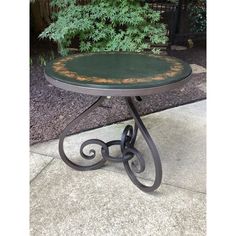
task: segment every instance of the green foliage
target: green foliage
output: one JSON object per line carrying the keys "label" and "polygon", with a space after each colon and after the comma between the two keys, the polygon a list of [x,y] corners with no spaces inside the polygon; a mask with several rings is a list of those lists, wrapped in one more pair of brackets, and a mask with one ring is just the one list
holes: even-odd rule
{"label": "green foliage", "polygon": [[32,66],[36,64],[36,65],[45,66],[47,62],[52,60],[55,59],[56,56],[55,55],[54,51],[52,50],[50,51],[49,51],[46,53],[42,53],[36,56],[30,57],[30,66]]}
{"label": "green foliage", "polygon": [[191,31],[194,32],[205,32],[206,30],[206,0],[192,0],[189,4],[188,6],[190,23]]}
{"label": "green foliage", "polygon": [[39,55],[38,60],[39,58],[39,63],[41,66],[45,66],[47,61],[46,60],[45,56],[43,55]]}
{"label": "green foliage", "polygon": [[[80,42],[78,46],[81,52],[114,51],[142,51],[148,49],[150,49],[152,44],[163,44],[167,41],[165,24],[160,23],[160,13],[153,10],[146,4],[141,6],[141,2],[137,0],[93,0],[90,4],[84,5],[77,5],[75,0],[69,0],[65,1],[59,0],[52,0],[51,4],[59,8],[59,12],[54,15],[55,21],[40,34],[40,38],[48,38],[58,43],[60,54],[64,55],[68,54],[71,43],[74,38],[79,38]],[[153,51],[158,53],[158,50]]]}

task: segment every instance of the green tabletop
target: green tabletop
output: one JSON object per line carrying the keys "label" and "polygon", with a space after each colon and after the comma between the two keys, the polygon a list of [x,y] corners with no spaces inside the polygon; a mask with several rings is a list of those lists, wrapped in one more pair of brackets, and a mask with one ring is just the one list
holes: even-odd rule
{"label": "green tabletop", "polygon": [[46,65],[45,72],[46,77],[50,82],[56,86],[70,90],[89,94],[100,95],[122,95],[120,96],[150,94],[155,92],[157,88],[177,83],[188,77],[191,73],[191,67],[186,63],[177,58],[166,56],[161,56],[152,54],[138,53],[127,53],[111,52],[107,53],[98,53],[78,54],[60,58],[50,62]]}

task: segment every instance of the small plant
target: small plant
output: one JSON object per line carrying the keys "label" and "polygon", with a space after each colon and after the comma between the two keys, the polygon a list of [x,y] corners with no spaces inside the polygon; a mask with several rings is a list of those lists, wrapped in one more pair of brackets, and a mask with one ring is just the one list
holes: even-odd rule
{"label": "small plant", "polygon": [[38,60],[39,58],[39,63],[41,66],[45,66],[47,61],[46,62],[45,56],[41,55],[39,55]]}
{"label": "small plant", "polygon": [[43,53],[38,55],[36,59],[35,57],[34,61],[30,56],[30,66],[31,66],[36,63],[37,64],[41,66],[45,66],[48,60],[49,61],[53,60],[55,59],[55,55],[53,50],[52,50],[47,53]]}
{"label": "small plant", "polygon": [[49,60],[51,60],[55,59],[55,55],[53,50],[50,51]]}
{"label": "small plant", "polygon": [[[54,22],[49,25],[39,36],[41,38],[48,38],[58,43],[60,55],[67,55],[69,52],[69,48],[73,39],[78,38],[80,42],[78,47],[81,52],[114,51],[142,51],[147,49],[151,49],[151,45],[164,44],[167,40],[165,24],[160,23],[160,13],[153,10],[147,4],[143,4],[141,0],[92,0],[90,4],[84,5],[77,5],[75,0],[69,0],[65,1],[59,0],[52,0],[51,5],[59,9],[58,13],[54,13]],[[153,52],[157,53],[160,51],[155,49]]]}

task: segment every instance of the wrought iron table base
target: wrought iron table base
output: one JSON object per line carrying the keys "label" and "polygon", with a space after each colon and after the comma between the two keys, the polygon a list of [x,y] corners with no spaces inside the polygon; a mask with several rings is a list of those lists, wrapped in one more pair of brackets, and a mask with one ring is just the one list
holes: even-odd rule
{"label": "wrought iron table base", "polygon": [[[155,190],[160,186],[162,178],[162,170],[161,163],[158,151],[149,133],[143,123],[132,101],[131,97],[125,97],[126,103],[132,116],[134,119],[135,123],[134,127],[130,125],[126,126],[121,136],[121,140],[114,140],[106,143],[101,140],[97,139],[90,139],[82,143],[80,149],[80,154],[82,158],[89,160],[95,159],[96,153],[94,149],[89,150],[89,155],[85,154],[83,150],[87,145],[94,144],[100,145],[101,149],[102,159],[96,163],[88,166],[82,166],[75,163],[68,158],[64,151],[64,140],[70,131],[79,121],[85,117],[102,103],[106,97],[99,97],[92,105],[71,122],[67,126],[60,135],[59,140],[59,153],[62,159],[67,165],[76,170],[83,171],[92,170],[97,169],[103,166],[107,160],[117,162],[123,162],[126,171],[129,177],[134,184],[141,190],[145,192],[151,192]],[[142,154],[134,147],[138,131],[139,129],[148,146],[151,152],[154,163],[155,169],[155,178],[153,183],[151,186],[147,186],[140,182],[134,173],[142,173],[145,169],[145,161]],[[121,150],[121,156],[114,157],[109,154],[109,147],[114,145],[119,145]],[[135,155],[139,164],[135,164],[132,160]]]}

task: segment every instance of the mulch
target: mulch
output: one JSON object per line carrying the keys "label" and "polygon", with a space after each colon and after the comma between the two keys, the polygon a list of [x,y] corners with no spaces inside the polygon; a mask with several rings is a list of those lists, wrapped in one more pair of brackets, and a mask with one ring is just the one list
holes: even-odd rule
{"label": "mulch", "polygon": [[[65,91],[51,85],[45,80],[43,72],[43,67],[36,63],[31,66],[30,75],[30,143],[31,145],[36,143],[58,138],[60,133],[66,125],[95,101],[97,97]],[[141,115],[147,114],[186,104],[205,99],[206,98],[206,94],[202,87],[206,82],[206,76],[205,72],[200,74],[193,74],[191,80],[181,88],[162,93],[149,96],[144,96],[142,102],[135,102],[138,110]],[[117,97],[113,97],[110,99],[106,99],[101,107],[97,108],[93,113],[89,115],[87,119],[83,120],[73,129],[71,133],[75,133],[129,119],[131,117],[126,106],[123,98]],[[189,63],[197,64],[206,67],[206,51],[204,46],[199,46],[183,51],[168,51],[168,54],[179,58]],[[32,58],[37,57],[37,50],[34,48]],[[44,49],[40,48],[41,52]]]}

